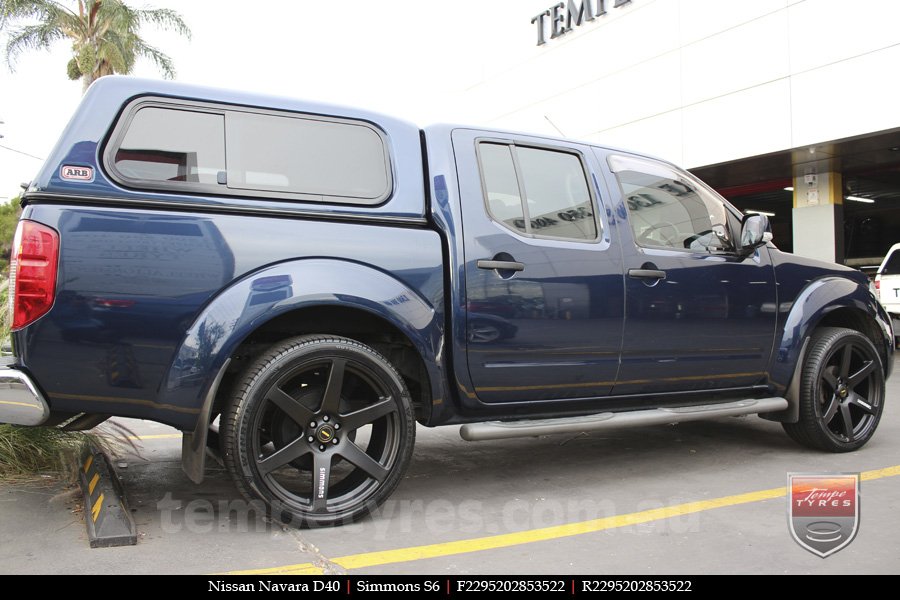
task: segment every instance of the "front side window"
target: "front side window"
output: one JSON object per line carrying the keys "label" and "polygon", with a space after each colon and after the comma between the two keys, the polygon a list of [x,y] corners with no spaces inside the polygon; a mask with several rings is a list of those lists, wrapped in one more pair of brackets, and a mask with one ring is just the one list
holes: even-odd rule
{"label": "front side window", "polygon": [[609,163],[617,179],[628,211],[629,219],[636,243],[641,246],[707,252],[729,250],[733,248],[729,233],[727,210],[723,204],[691,177],[661,163],[632,157],[610,156]]}
{"label": "front side window", "polygon": [[583,241],[595,241],[598,232],[588,180],[581,158],[575,153],[506,143],[482,142],[477,145],[487,210],[492,218],[513,231],[535,237]]}

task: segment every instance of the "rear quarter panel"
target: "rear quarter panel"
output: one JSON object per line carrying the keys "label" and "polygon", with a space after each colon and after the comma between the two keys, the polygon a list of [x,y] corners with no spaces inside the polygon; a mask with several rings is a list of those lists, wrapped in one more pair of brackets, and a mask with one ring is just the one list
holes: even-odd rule
{"label": "rear quarter panel", "polygon": [[[435,355],[442,327],[442,269],[440,243],[437,233],[423,229],[238,215],[202,215],[121,208],[71,207],[40,204],[28,207],[23,217],[44,223],[60,231],[60,267],[56,303],[48,314],[15,335],[16,349],[23,367],[34,375],[56,411],[107,413],[155,419],[180,427],[191,427],[198,412],[202,390],[235,343],[252,328],[287,310],[311,304],[354,304],[351,296],[371,300],[370,312],[391,318],[404,312],[390,296],[406,292],[422,309],[415,323],[415,336]],[[211,306],[218,306],[220,318],[198,331],[198,318]],[[290,287],[269,284],[280,274],[294,274]]]}

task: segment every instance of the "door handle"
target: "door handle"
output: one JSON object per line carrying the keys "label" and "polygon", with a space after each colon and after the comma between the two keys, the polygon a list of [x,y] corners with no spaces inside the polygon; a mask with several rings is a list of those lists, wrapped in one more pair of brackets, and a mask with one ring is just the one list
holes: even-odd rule
{"label": "door handle", "polygon": [[523,263],[512,261],[490,260],[483,259],[476,262],[477,269],[496,270],[514,271],[519,272],[524,270],[525,266]]}
{"label": "door handle", "polygon": [[647,279],[666,280],[666,272],[661,270],[651,269],[629,269],[627,273],[629,277],[641,279]]}

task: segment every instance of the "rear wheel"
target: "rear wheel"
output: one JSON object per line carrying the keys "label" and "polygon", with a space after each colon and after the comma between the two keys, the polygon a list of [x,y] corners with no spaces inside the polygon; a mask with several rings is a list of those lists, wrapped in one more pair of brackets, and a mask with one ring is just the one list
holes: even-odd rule
{"label": "rear wheel", "polygon": [[415,435],[415,421],[407,388],[394,367],[372,348],[353,340],[332,336],[304,336],[281,342],[258,359],[240,378],[229,409],[223,414],[222,439],[225,462],[238,488],[247,499],[264,501],[272,517],[288,524],[307,526],[336,525],[362,517],[383,502],[398,485],[411,458]]}
{"label": "rear wheel", "polygon": [[876,349],[868,338],[857,331],[841,328],[822,328],[813,335],[801,376],[799,422],[783,424],[785,431],[796,441],[806,446],[832,452],[844,452],[856,450],[869,441],[875,432],[883,410],[885,389],[884,372]]}

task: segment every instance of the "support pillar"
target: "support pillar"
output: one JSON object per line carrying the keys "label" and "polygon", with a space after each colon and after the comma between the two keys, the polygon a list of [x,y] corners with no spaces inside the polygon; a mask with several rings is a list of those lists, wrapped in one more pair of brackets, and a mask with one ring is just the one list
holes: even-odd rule
{"label": "support pillar", "polygon": [[841,172],[827,172],[819,173],[815,167],[807,166],[801,168],[799,173],[795,172],[792,216],[793,224],[793,250],[796,255],[842,264],[844,260],[843,189]]}

